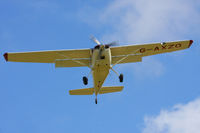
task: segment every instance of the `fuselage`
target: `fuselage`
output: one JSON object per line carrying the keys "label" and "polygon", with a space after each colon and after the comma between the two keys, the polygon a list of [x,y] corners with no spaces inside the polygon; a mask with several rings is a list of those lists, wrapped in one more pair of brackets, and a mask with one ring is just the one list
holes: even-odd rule
{"label": "fuselage", "polygon": [[98,45],[93,49],[91,61],[92,63],[91,65],[93,77],[94,87],[95,94],[96,96],[99,92],[105,80],[109,73],[111,66],[111,53],[110,48],[104,45]]}

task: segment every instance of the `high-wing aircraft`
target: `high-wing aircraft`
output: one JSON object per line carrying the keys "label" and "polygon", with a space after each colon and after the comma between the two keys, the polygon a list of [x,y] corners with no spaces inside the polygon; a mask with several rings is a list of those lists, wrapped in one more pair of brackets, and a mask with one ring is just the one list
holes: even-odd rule
{"label": "high-wing aircraft", "polygon": [[97,95],[102,94],[123,91],[123,86],[102,86],[107,76],[111,70],[118,75],[120,82],[123,82],[123,74],[119,74],[112,68],[117,64],[137,62],[141,62],[143,57],[153,55],[164,53],[171,52],[184,49],[189,48],[193,42],[193,40],[189,40],[169,42],[156,43],[136,45],[114,46],[117,43],[113,42],[108,44],[103,44],[98,41],[95,37],[92,37],[92,40],[97,44],[94,48],[88,49],[61,50],[45,51],[26,52],[10,53],[4,53],[4,57],[6,61],[19,62],[45,63],[54,63],[56,67],[89,67],[91,70],[89,75],[83,77],[83,82],[86,86],[88,83],[88,77],[91,73],[93,76],[93,81],[94,87],[90,88],[71,90],[69,92],[70,95],[91,95],[95,94],[96,98],[95,97],[95,102],[97,105]]}

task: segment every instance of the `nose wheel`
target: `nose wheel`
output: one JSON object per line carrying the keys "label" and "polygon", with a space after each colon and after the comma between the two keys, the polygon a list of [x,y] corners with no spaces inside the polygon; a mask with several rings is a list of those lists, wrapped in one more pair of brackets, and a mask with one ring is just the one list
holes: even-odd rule
{"label": "nose wheel", "polygon": [[89,84],[88,83],[88,78],[84,76],[83,79],[84,86],[85,85]]}
{"label": "nose wheel", "polygon": [[119,77],[119,81],[122,82],[123,82],[123,74],[120,74]]}

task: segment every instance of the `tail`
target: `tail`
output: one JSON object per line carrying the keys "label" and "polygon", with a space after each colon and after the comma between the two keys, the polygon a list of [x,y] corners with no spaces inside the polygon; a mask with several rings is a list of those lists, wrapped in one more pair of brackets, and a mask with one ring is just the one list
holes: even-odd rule
{"label": "tail", "polygon": [[[122,91],[124,87],[122,86],[106,86],[108,87],[103,87],[99,90],[99,94],[103,94],[108,93],[118,92]],[[86,89],[82,89],[70,90],[69,93],[71,95],[93,95],[94,93],[94,88],[84,88]]]}

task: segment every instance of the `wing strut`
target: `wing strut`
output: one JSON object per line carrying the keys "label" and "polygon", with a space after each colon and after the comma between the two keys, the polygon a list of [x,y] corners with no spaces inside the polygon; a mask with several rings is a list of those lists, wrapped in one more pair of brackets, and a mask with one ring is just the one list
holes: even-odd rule
{"label": "wing strut", "polygon": [[[72,58],[62,54],[57,53],[58,55],[68,58],[66,59],[70,59],[72,61],[82,65],[86,66],[88,65],[75,59],[72,59]],[[65,59],[61,59],[59,60],[63,60]],[[92,68],[90,66],[87,67]]]}
{"label": "wing strut", "polygon": [[126,59],[126,58],[130,56],[140,55],[142,54],[138,54],[136,53],[140,50],[138,49],[134,51],[133,54],[124,55],[118,56],[115,57],[124,57],[119,60],[113,65],[111,66],[113,67],[117,64],[118,64],[122,61]]}

